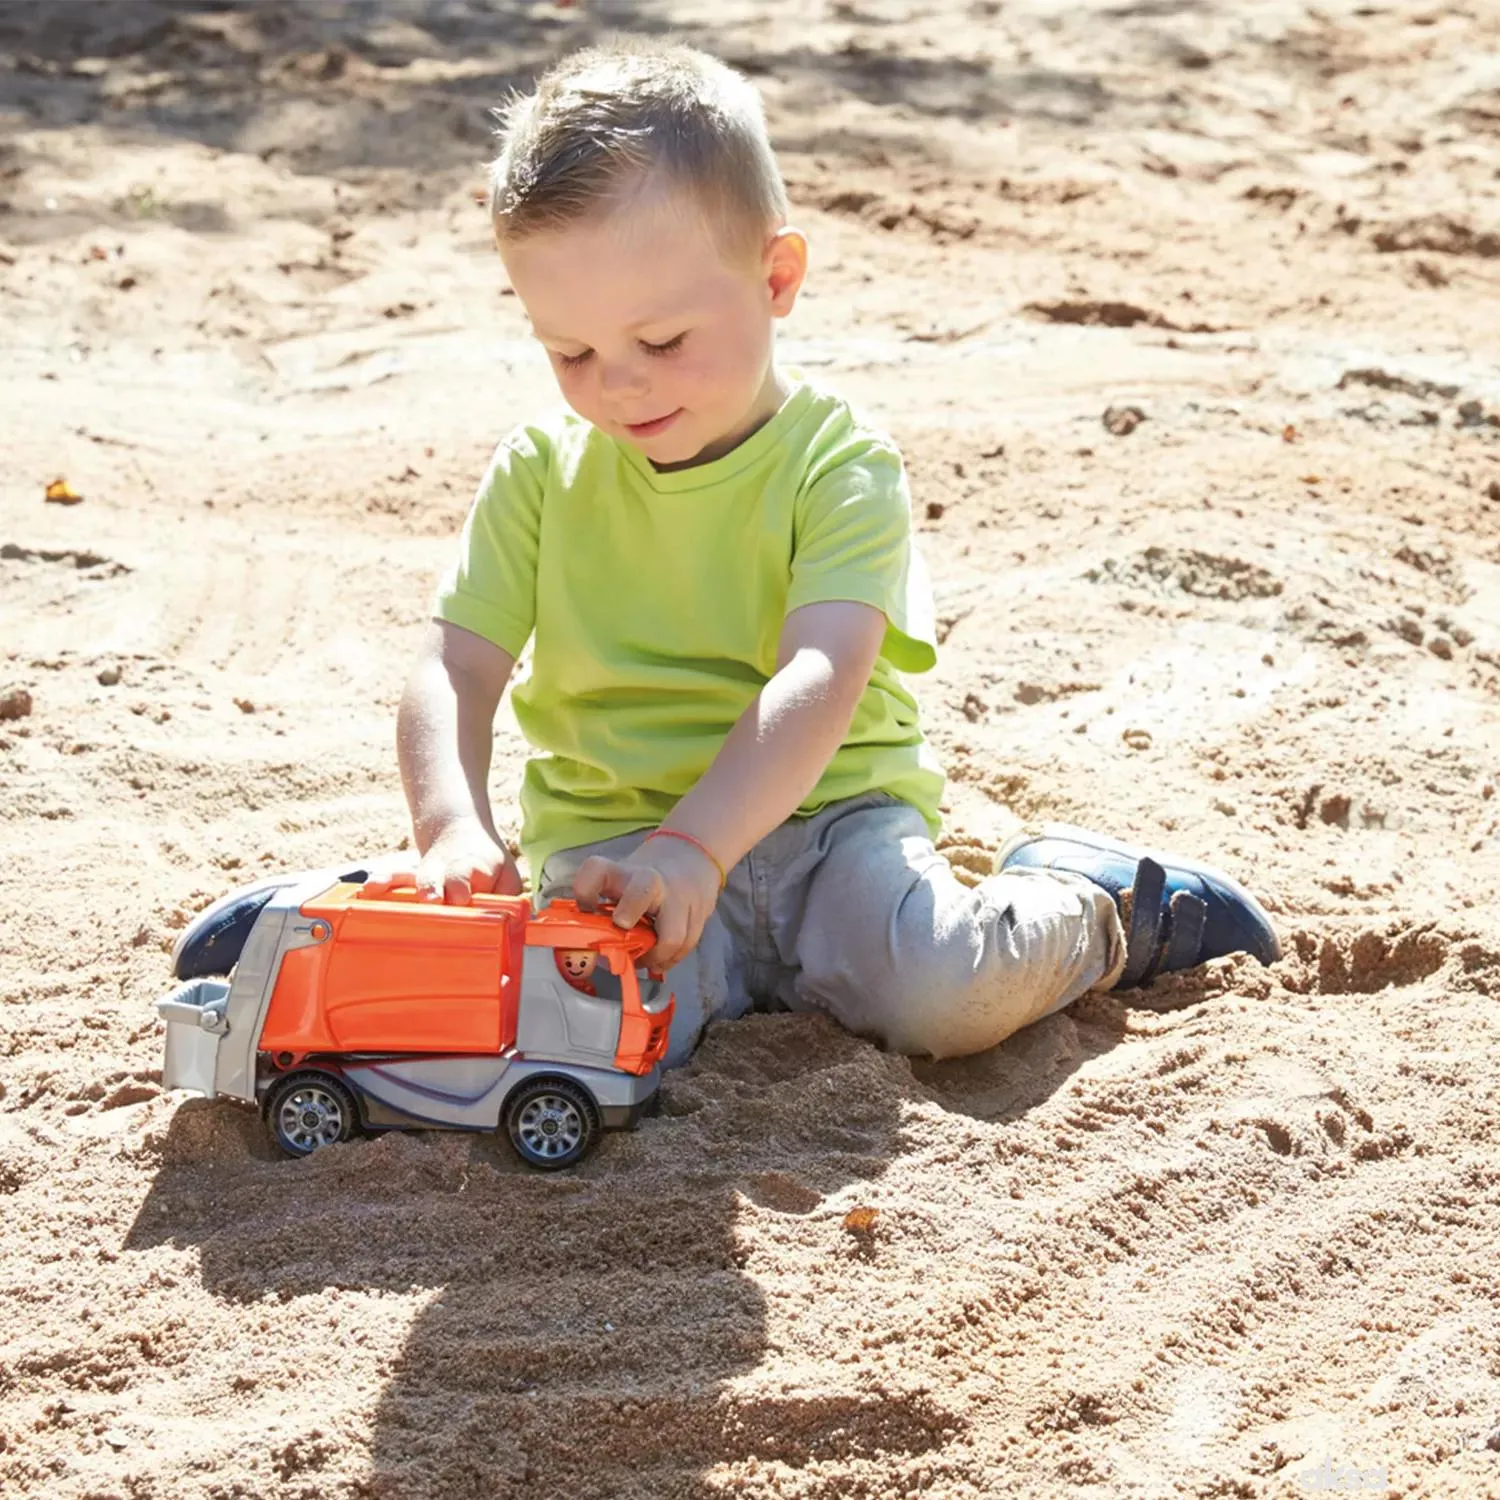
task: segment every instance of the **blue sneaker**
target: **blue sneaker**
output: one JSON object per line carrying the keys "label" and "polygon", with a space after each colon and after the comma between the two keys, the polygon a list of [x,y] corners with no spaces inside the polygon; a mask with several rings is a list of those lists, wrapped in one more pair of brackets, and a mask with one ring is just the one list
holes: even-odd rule
{"label": "blue sneaker", "polygon": [[1108,892],[1120,913],[1126,936],[1127,962],[1115,988],[1144,986],[1159,974],[1191,968],[1213,958],[1246,951],[1267,965],[1281,957],[1280,945],[1267,914],[1251,894],[1220,870],[1188,859],[1152,852],[1073,826],[1048,823],[1039,833],[1024,830],[1002,850],[999,869],[1053,869],[1083,876]]}

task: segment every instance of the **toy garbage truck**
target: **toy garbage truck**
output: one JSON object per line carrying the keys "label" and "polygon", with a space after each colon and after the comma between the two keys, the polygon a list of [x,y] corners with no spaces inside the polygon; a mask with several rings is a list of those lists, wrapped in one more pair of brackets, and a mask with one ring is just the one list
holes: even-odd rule
{"label": "toy garbage truck", "polygon": [[523,1161],[545,1170],[569,1167],[587,1155],[604,1129],[633,1127],[656,1095],[674,1004],[661,975],[637,970],[656,938],[647,924],[623,931],[606,912],[587,913],[563,899],[534,914],[525,898],[476,894],[468,907],[438,904],[370,883],[362,870],[281,877],[229,894],[185,928],[172,953],[178,987],[157,1005],[166,1025],[163,1085],[259,1104],[274,1140],[290,1155],[299,1157],[363,1131],[399,1128],[502,1129]]}

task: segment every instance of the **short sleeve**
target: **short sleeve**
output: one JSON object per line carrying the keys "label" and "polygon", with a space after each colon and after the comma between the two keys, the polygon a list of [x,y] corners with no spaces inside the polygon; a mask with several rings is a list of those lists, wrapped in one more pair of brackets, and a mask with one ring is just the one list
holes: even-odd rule
{"label": "short sleeve", "polygon": [[513,657],[519,657],[534,628],[540,515],[548,462],[548,439],[535,429],[520,429],[499,446],[484,476],[461,533],[457,558],[440,580],[433,603],[433,616],[483,636]]}
{"label": "short sleeve", "polygon": [[930,581],[911,533],[909,493],[899,452],[875,439],[857,439],[846,444],[831,464],[823,465],[799,502],[787,611],[815,602],[850,601],[869,605],[884,612],[888,623],[881,654],[899,670],[912,673],[929,671],[936,663],[936,642]]}

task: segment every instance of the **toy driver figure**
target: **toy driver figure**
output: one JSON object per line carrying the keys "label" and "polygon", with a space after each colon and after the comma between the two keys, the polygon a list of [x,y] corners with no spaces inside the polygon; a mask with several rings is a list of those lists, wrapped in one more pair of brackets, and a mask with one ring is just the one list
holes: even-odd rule
{"label": "toy driver figure", "polygon": [[597,965],[597,953],[588,949],[555,949],[555,958],[559,972],[571,987],[589,996],[597,996],[597,991],[591,979]]}

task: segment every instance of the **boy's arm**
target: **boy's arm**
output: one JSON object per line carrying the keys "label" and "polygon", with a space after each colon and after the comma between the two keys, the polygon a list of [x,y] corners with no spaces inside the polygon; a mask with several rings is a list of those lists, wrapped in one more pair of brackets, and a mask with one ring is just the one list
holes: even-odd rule
{"label": "boy's arm", "polygon": [[712,853],[713,860],[684,839],[653,838],[622,863],[595,857],[583,863],[574,879],[574,893],[585,906],[600,897],[616,899],[615,922],[628,927],[647,914],[655,914],[659,942],[648,959],[653,967],[667,968],[692,950],[717,900],[720,876],[713,859],[727,871],[765,835],[792,815],[812,790],[844,738],[877,659],[886,629],[886,615],[872,606],[843,600],[805,605],[787,614],[779,644],[777,670],[733,727],[708,770],[662,823],[662,828],[688,834]]}
{"label": "boy's arm", "polygon": [[515,657],[479,635],[445,621],[434,621],[428,628],[402,698],[397,721],[398,756],[420,862],[393,873],[388,884],[415,885],[431,899],[465,904],[473,891],[519,894],[523,886],[514,860],[504,846],[494,825],[488,791],[494,716],[515,664]]}
{"label": "boy's arm", "polygon": [[767,834],[791,816],[811,792],[843,740],[870,677],[884,637],[887,620],[880,610],[860,603],[839,601],[806,605],[787,614],[780,639],[776,672],[732,729],[708,770],[661,825],[692,834],[711,850],[727,870]]}

